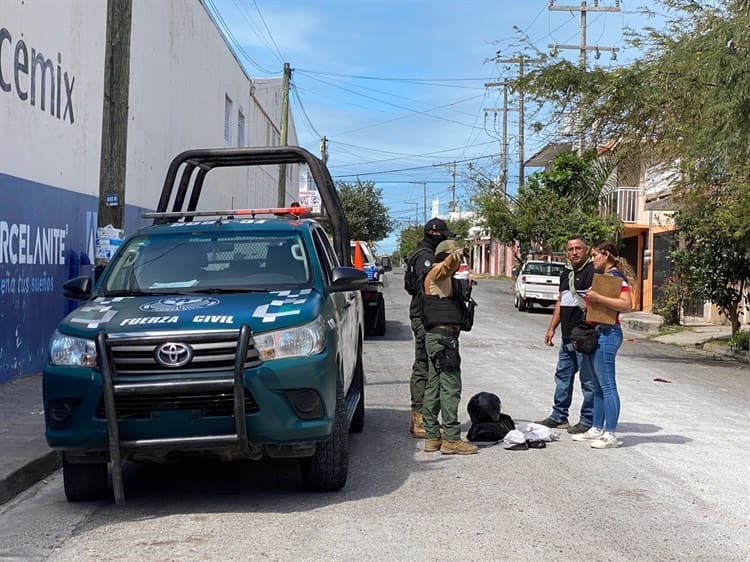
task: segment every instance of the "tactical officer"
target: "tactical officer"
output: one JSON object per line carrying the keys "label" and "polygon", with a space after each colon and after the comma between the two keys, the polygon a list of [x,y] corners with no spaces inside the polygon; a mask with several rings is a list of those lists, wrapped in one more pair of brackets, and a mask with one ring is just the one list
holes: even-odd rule
{"label": "tactical officer", "polygon": [[[423,399],[423,420],[426,433],[424,451],[465,455],[477,453],[478,447],[461,439],[458,409],[461,391],[460,356],[458,339],[465,312],[465,304],[454,284],[453,276],[460,266],[463,250],[455,240],[445,240],[436,247],[435,262],[425,274],[422,318],[425,331],[425,347],[428,359],[428,374]],[[438,413],[442,418],[444,433],[441,437]]]}
{"label": "tactical officer", "polygon": [[422,279],[425,272],[432,264],[435,258],[435,249],[440,242],[455,236],[448,228],[445,222],[438,218],[433,218],[424,225],[424,237],[418,244],[416,249],[407,259],[407,267],[405,273],[405,287],[407,291],[412,296],[409,311],[412,331],[414,335],[415,356],[410,381],[411,409],[412,409],[410,431],[414,438],[424,439],[425,435],[422,416],[423,398],[428,369],[427,362],[427,354],[425,348],[425,332],[422,322],[422,293],[418,286]]}

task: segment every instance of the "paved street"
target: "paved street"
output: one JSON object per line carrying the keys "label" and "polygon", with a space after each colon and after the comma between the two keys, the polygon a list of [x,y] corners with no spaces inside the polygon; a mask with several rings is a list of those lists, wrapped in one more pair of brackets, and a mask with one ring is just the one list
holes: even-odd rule
{"label": "paved street", "polygon": [[[0,560],[243,560],[256,559],[279,560],[747,560],[750,553],[750,508],[746,480],[750,451],[746,428],[750,425],[750,365],[712,358],[659,343],[628,339],[618,356],[618,380],[622,402],[619,449],[599,451],[571,441],[567,433],[544,449],[509,451],[496,444],[469,458],[421,453],[422,443],[409,436],[408,377],[412,358],[407,299],[399,273],[387,274],[387,329],[385,337],[368,339],[366,344],[367,416],[364,433],[352,435],[349,482],[341,493],[311,494],[299,491],[295,462],[157,467],[128,466],[125,487],[127,505],[119,508],[110,501],[88,504],[67,504],[59,472],[0,507]],[[535,309],[529,313],[514,311],[510,281],[481,281],[474,293],[480,306],[473,332],[461,336],[464,397],[459,413],[467,431],[466,401],[477,391],[496,392],[517,425],[546,417],[550,411],[556,350],[541,343],[551,310]],[[570,420],[575,423],[580,394],[577,390]]]}

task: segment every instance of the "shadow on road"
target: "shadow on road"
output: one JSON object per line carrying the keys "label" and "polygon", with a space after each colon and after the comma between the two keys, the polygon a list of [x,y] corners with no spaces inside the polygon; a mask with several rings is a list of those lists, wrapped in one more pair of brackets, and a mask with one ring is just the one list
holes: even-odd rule
{"label": "shadow on road", "polygon": [[656,435],[652,436],[630,435],[621,436],[618,427],[618,437],[621,442],[620,448],[631,447],[639,445],[658,444],[668,444],[683,445],[693,441],[692,439],[679,435]]}
{"label": "shadow on road", "polygon": [[655,435],[664,429],[654,424],[632,423],[619,423],[617,427],[617,433],[621,443],[620,447],[630,447],[638,445],[651,444],[670,444],[683,445],[692,441],[692,439],[679,435]]}
{"label": "shadow on road", "polygon": [[421,442],[414,440],[395,420],[407,419],[408,411],[385,408],[367,408],[365,430],[359,434],[350,434],[349,471],[347,485],[339,492],[317,493],[304,491],[301,486],[298,461],[294,459],[265,459],[261,461],[213,462],[196,462],[167,465],[146,465],[127,463],[124,469],[126,506],[117,508],[111,500],[100,502],[106,516],[91,519],[92,528],[113,522],[188,513],[199,517],[203,514],[235,512],[266,513],[294,513],[367,498],[387,495],[402,486],[412,472],[429,469],[423,464],[416,463],[414,455]]}
{"label": "shadow on road", "polygon": [[411,326],[405,322],[397,321],[386,321],[386,328],[384,336],[368,336],[367,340],[380,341],[407,341],[412,339],[412,335]]}

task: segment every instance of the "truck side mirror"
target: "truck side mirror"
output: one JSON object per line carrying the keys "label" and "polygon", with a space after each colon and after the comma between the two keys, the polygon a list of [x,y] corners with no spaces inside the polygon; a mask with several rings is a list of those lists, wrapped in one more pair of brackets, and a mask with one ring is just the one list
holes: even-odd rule
{"label": "truck side mirror", "polygon": [[63,294],[65,298],[75,300],[86,300],[91,296],[92,280],[87,276],[80,276],[69,280],[63,284]]}

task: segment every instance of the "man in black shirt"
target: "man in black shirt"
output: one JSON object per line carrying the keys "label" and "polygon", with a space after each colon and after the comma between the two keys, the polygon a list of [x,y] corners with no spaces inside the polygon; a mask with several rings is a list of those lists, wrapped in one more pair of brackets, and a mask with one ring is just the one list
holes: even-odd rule
{"label": "man in black shirt", "polygon": [[[546,345],[553,346],[553,338],[558,324],[562,327],[562,342],[559,352],[555,375],[555,384],[554,403],[551,415],[538,423],[553,428],[564,429],[573,434],[586,432],[591,426],[593,416],[594,382],[593,356],[576,352],[569,338],[571,329],[586,318],[581,301],[592,285],[594,272],[593,265],[589,258],[586,243],[581,237],[574,237],[567,240],[566,253],[574,273],[574,288],[570,287],[570,269],[566,268],[560,276],[560,294],[554,310],[552,318],[544,339]],[[568,411],[571,404],[576,371],[579,372],[580,381],[583,397],[579,422],[572,427],[568,422]]]}
{"label": "man in black shirt", "polygon": [[[409,312],[412,331],[414,335],[415,355],[410,382],[411,408],[412,409],[410,431],[414,438],[423,439],[425,435],[422,413],[424,391],[428,373],[427,354],[425,346],[425,330],[422,320],[422,290],[412,294]],[[423,278],[423,274],[433,264],[435,257],[434,252],[438,244],[442,241],[455,236],[449,229],[444,220],[437,218],[433,218],[424,225],[424,238],[418,243],[417,247],[407,259],[407,270],[404,275],[413,275],[417,281]]]}

